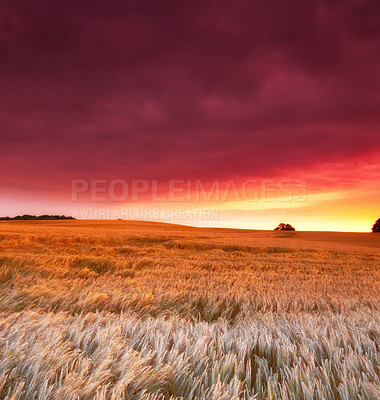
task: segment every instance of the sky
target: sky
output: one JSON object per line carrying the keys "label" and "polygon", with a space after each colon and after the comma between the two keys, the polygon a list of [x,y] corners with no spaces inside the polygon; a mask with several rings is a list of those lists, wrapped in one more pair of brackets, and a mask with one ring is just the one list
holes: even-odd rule
{"label": "sky", "polygon": [[380,214],[380,2],[367,0],[323,1],[259,1],[255,0],[199,1],[52,1],[4,0],[0,20],[0,215],[63,213],[81,218],[153,219],[199,226],[218,226],[272,230],[280,222],[290,223],[300,230],[368,231]]}

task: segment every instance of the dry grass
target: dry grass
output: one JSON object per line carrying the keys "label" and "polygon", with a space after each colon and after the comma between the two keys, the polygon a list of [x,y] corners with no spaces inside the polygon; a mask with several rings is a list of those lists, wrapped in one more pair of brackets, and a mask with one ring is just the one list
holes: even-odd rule
{"label": "dry grass", "polygon": [[122,222],[57,221],[39,222],[0,222],[0,399],[301,399],[380,399],[380,236],[366,234],[259,232],[191,228],[161,224]]}

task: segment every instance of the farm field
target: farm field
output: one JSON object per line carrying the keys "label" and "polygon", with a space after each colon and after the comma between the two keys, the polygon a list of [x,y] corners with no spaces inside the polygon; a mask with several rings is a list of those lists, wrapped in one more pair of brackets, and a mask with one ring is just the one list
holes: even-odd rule
{"label": "farm field", "polygon": [[380,234],[315,232],[279,232],[197,228],[157,223],[120,221],[12,221],[0,223],[0,399],[103,399],[216,399],[321,400],[380,399]]}

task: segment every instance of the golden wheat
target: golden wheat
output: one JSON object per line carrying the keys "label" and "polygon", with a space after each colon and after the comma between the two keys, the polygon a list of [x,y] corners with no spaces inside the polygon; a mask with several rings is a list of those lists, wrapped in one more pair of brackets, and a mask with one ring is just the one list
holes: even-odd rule
{"label": "golden wheat", "polygon": [[84,221],[4,222],[0,224],[0,399],[189,399],[380,399],[380,235],[329,233],[293,233],[203,229],[151,223]]}

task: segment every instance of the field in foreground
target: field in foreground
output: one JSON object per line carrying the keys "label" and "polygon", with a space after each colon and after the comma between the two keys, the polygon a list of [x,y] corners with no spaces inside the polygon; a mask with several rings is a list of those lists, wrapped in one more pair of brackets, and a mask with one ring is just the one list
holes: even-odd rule
{"label": "field in foreground", "polygon": [[77,221],[19,222],[0,222],[0,399],[244,399],[375,399],[380,400],[380,234],[276,232],[203,229],[151,223]]}

